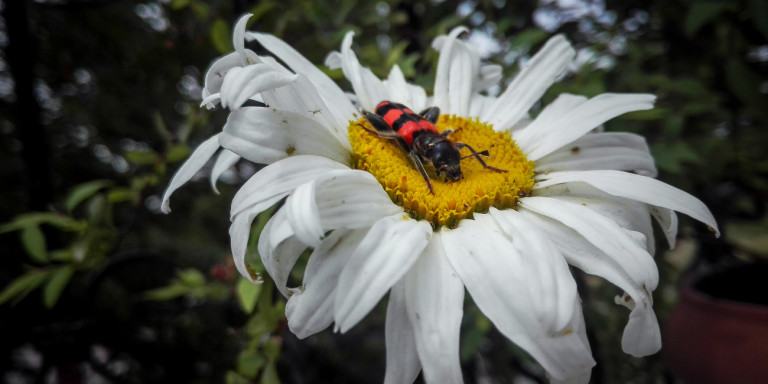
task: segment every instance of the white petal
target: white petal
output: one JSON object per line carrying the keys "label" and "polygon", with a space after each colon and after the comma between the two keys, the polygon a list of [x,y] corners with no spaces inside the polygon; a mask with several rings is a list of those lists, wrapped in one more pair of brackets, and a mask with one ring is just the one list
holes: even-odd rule
{"label": "white petal", "polygon": [[570,145],[543,158],[536,162],[536,171],[542,172],[581,170],[595,170],[604,169],[630,171],[646,176],[654,177],[658,174],[653,157],[646,151],[618,147],[586,148],[579,146],[578,140]]}
{"label": "white petal", "polygon": [[540,188],[563,183],[578,182],[586,183],[609,194],[642,202],[652,205],[674,210],[685,214],[709,226],[714,233],[719,237],[719,232],[716,221],[709,210],[702,202],[686,192],[652,178],[620,171],[604,170],[596,171],[575,171],[553,172],[542,176],[543,181],[537,183],[535,187]]}
{"label": "white petal", "polygon": [[224,148],[218,155],[211,172],[210,179],[210,183],[213,190],[214,190],[218,195],[219,191],[216,184],[221,175],[239,161],[240,157],[236,154]]}
{"label": "white petal", "polygon": [[463,383],[459,353],[460,328],[463,315],[464,289],[463,284],[448,262],[439,233],[432,237],[429,245],[413,267],[404,278],[406,294],[406,303],[410,322],[413,327],[416,345],[424,372],[425,382],[430,383]]}
{"label": "white petal", "polygon": [[651,109],[655,100],[655,96],[647,94],[610,94],[606,93],[597,96],[582,103],[578,103],[575,107],[566,112],[560,114],[556,117],[548,115],[538,117],[524,130],[535,138],[530,140],[525,140],[518,135],[514,134],[516,140],[520,138],[518,143],[531,160],[538,160],[547,155],[583,136],[596,127],[611,119],[628,112]]}
{"label": "white petal", "polygon": [[171,180],[162,198],[161,209],[163,213],[170,213],[169,199],[174,192],[188,181],[206,164],[219,148],[219,133],[209,138],[199,145],[177,171]]}
{"label": "white petal", "polygon": [[381,298],[410,268],[426,246],[432,233],[431,227],[427,222],[413,220],[401,213],[380,220],[372,226],[341,274],[335,300],[335,326],[344,333],[362,319],[376,304]]}
{"label": "white petal", "polygon": [[340,56],[334,54],[335,59],[327,59],[326,62],[331,68],[334,60],[340,65],[345,76],[351,84],[361,104],[361,107],[368,110],[373,110],[380,101],[388,99],[389,93],[383,83],[372,73],[370,69],[361,66],[356,56],[351,47],[353,41],[354,33],[350,31],[346,34],[342,43]]}
{"label": "white petal", "polygon": [[329,231],[342,228],[349,229],[369,227],[381,218],[403,212],[401,208],[392,203],[390,199],[379,183],[370,173],[357,170],[340,170],[329,172],[318,178],[299,187],[285,203],[288,210],[288,217],[298,237],[308,245],[317,246],[323,235]]}
{"label": "white petal", "polygon": [[622,336],[622,348],[624,352],[636,357],[644,357],[658,352],[661,346],[661,334],[659,328],[658,321],[649,300],[636,304],[646,306],[643,308],[636,308],[631,311],[629,319]]}
{"label": "white petal", "polygon": [[303,116],[308,119],[316,121],[329,132],[346,148],[350,148],[347,132],[349,120],[355,117],[356,111],[349,116],[338,116],[334,109],[334,100],[324,100],[321,96],[318,89],[306,76],[299,74],[295,81],[283,87],[265,91],[262,95],[265,102],[273,108],[280,110],[289,111]]}
{"label": "white petal", "polygon": [[542,135],[545,131],[547,127],[556,122],[563,116],[588,100],[585,96],[563,93],[541,111],[536,118],[536,125],[529,125],[522,129],[513,133],[514,138],[519,145],[526,148],[534,146],[536,142],[542,140]]}
{"label": "white petal", "polygon": [[485,65],[480,67],[477,81],[473,85],[473,91],[480,91],[492,87],[496,85],[501,81],[503,74],[503,68],[499,65]]}
{"label": "white petal", "polygon": [[536,196],[551,196],[567,201],[589,207],[593,210],[611,219],[623,228],[641,233],[645,238],[646,242],[645,247],[652,256],[655,252],[655,242],[649,205],[631,200],[613,196],[583,183],[572,183],[567,185],[563,184],[537,190]]}
{"label": "white petal", "polygon": [[315,186],[316,180],[312,180],[296,188],[289,198],[286,201],[284,209],[294,232],[299,240],[312,247],[317,247],[320,243],[325,233],[322,229],[315,196]]}
{"label": "white petal", "polygon": [[274,68],[273,66],[263,63],[259,63],[241,67],[232,68],[225,74],[221,90],[221,106],[233,110],[238,109],[247,100],[257,94],[265,91],[284,86],[296,80],[297,76]]}
{"label": "white petal", "polygon": [[349,155],[347,151],[335,137],[314,120],[295,113],[270,108],[252,107],[247,107],[231,112],[223,129],[220,141],[222,146],[253,162],[260,163],[270,163],[292,155],[319,155],[340,162],[347,162]]}
{"label": "white petal", "polygon": [[388,78],[384,82],[389,91],[389,100],[401,103],[411,108],[416,111],[419,111],[425,108],[426,94],[422,87],[407,83],[399,66],[395,65],[391,69]]}
{"label": "white petal", "polygon": [[270,34],[256,33],[249,33],[245,36],[250,39],[255,39],[267,49],[279,58],[295,72],[304,75],[316,87],[317,91],[329,108],[327,110],[332,116],[336,124],[345,128],[349,120],[352,120],[356,110],[344,93],[334,81],[297,51],[280,39]]}
{"label": "white petal", "polygon": [[[287,219],[287,211],[284,206],[272,216],[262,230],[258,242],[258,251],[262,264],[280,292],[287,297],[289,293],[287,285],[290,273],[299,257],[308,247],[296,237],[292,227]],[[242,253],[239,249],[237,253],[232,252],[236,259],[241,258]],[[245,214],[236,215],[236,221]],[[247,237],[241,246],[247,246]]]}
{"label": "white petal", "polygon": [[432,45],[439,46],[440,56],[438,60],[434,91],[434,104],[439,107],[443,113],[454,114],[464,116],[468,115],[474,78],[478,69],[476,65],[479,61],[474,52],[462,41],[457,40],[460,34],[468,30],[463,27],[456,27],[448,35]]}
{"label": "white petal", "polygon": [[365,230],[337,230],[327,237],[311,254],[304,273],[303,288],[298,292],[290,296],[286,306],[286,316],[288,320],[288,327],[298,338],[302,339],[321,331],[330,326],[333,321],[333,300],[339,275],[355,249],[363,238],[366,232]]}
{"label": "white petal", "polygon": [[527,113],[530,108],[539,100],[544,93],[565,71],[568,65],[573,59],[575,52],[568,41],[561,35],[556,35],[547,41],[543,48],[537,53],[519,73],[508,87],[482,117],[482,120],[490,122],[496,130],[503,130],[512,126]]}
{"label": "white petal", "polygon": [[670,209],[653,206],[651,206],[650,211],[651,215],[655,218],[664,233],[670,249],[674,249],[675,247],[678,228],[678,219],[676,213]]}
{"label": "white petal", "polygon": [[588,207],[554,198],[548,197],[528,197],[520,200],[521,207],[554,219],[573,229],[602,251],[617,258],[621,257],[621,262],[637,281],[641,281],[646,288],[650,291],[654,290],[658,283],[658,272],[652,256],[646,250],[644,244],[638,244],[637,240],[613,221]]}
{"label": "white petal", "polygon": [[245,33],[247,22],[253,14],[247,13],[240,17],[233,29],[233,46],[236,52],[241,55],[241,65],[245,65],[248,64],[248,59],[245,53]]}
{"label": "white petal", "polygon": [[570,273],[568,266],[562,254],[541,232],[533,228],[520,213],[514,210],[499,210],[491,207],[489,213],[501,230],[511,238],[513,244],[525,263],[519,267],[523,269],[534,279],[535,283],[528,286],[530,296],[539,300],[536,306],[540,313],[537,317],[553,332],[559,332],[566,328],[571,320],[575,309],[574,305],[577,301],[577,295],[576,284]]}
{"label": "white petal", "polygon": [[[540,230],[544,232],[549,240],[562,251],[566,258],[568,263],[590,274],[602,277],[625,291],[636,303],[631,315],[646,320],[653,316],[652,299],[650,293],[642,287],[643,283],[629,270],[627,265],[623,263],[621,254],[607,254],[588,242],[585,238],[573,230],[555,221],[521,208],[521,213],[531,223]],[[643,334],[647,343],[642,344],[634,343],[643,349],[648,354],[655,353],[661,347],[658,324],[654,325],[647,321],[634,321],[627,324],[624,333],[632,335]],[[627,352],[639,352],[630,348]]]}
{"label": "white petal", "polygon": [[348,169],[345,165],[323,157],[307,155],[293,156],[273,163],[263,168],[250,178],[240,189],[233,198],[230,214],[233,217],[247,208],[257,205],[263,206],[263,211],[287,195],[300,185],[321,176],[326,172],[341,169]]}
{"label": "white petal", "polygon": [[471,98],[470,103],[469,112],[467,116],[472,117],[478,117],[484,115],[485,111],[495,102],[496,98],[491,96],[487,96],[480,94],[475,93]]}
{"label": "white petal", "polygon": [[384,384],[410,384],[415,381],[421,369],[416,347],[414,331],[409,319],[406,306],[405,284],[401,281],[392,287],[390,294],[387,308],[385,329],[386,345],[386,370]]}
{"label": "white petal", "polygon": [[511,242],[498,228],[488,215],[476,214],[474,220],[464,220],[456,230],[443,230],[443,239],[448,259],[479,308],[503,334],[534,357],[553,378],[560,380],[580,376],[594,365],[589,348],[578,335],[567,329],[562,332],[555,332],[543,325],[537,315],[542,312],[537,307],[541,298],[528,295],[530,284],[538,284],[535,276],[523,266],[536,262],[534,257],[520,255]]}

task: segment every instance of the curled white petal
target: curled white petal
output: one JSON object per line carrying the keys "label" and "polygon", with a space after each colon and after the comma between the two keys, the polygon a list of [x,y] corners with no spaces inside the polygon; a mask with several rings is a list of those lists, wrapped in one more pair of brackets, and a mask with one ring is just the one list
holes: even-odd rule
{"label": "curled white petal", "polygon": [[246,38],[256,40],[268,50],[278,57],[296,73],[303,75],[316,87],[317,91],[328,107],[328,113],[332,115],[334,123],[343,127],[353,118],[356,111],[352,104],[341,89],[334,83],[332,79],[308,60],[296,50],[282,40],[273,35],[261,33],[247,33]]}
{"label": "curled white petal", "polygon": [[223,82],[221,86],[221,101],[222,107],[234,110],[240,108],[245,101],[257,94],[272,89],[281,87],[295,80],[298,76],[276,69],[271,65],[264,63],[257,63],[241,67],[235,67],[230,69],[224,76]]}
{"label": "curled white petal", "polygon": [[333,321],[333,302],[339,275],[366,232],[366,230],[337,230],[330,234],[311,254],[304,273],[303,287],[297,292],[290,296],[286,306],[286,316],[288,320],[288,327],[298,338],[303,339],[323,330],[331,325]]}
{"label": "curled white petal", "polygon": [[432,45],[441,51],[438,61],[437,70],[434,88],[434,103],[440,108],[442,112],[466,116],[469,110],[474,78],[478,70],[479,58],[463,41],[458,40],[458,36],[468,29],[462,27],[456,27],[448,35],[437,39]]}
{"label": "curled white petal", "polygon": [[346,162],[349,156],[347,151],[337,139],[315,120],[296,113],[269,108],[255,107],[246,107],[232,112],[228,118],[221,135],[221,145],[227,149],[253,162],[260,163],[270,163],[286,157],[298,155],[316,155],[342,162]]}
{"label": "curled white petal", "polygon": [[213,190],[218,194],[217,182],[221,175],[229,169],[239,161],[240,157],[236,154],[228,150],[224,149],[218,155],[211,172],[210,179],[210,183]]}
{"label": "curled white petal", "polygon": [[[296,237],[293,228],[288,220],[286,214],[287,210],[283,207],[272,216],[264,227],[259,238],[258,245],[258,252],[263,266],[274,282],[279,291],[285,296],[289,297],[289,291],[287,285],[290,273],[298,259],[308,246]],[[237,259],[242,257],[242,253],[232,253]],[[247,245],[247,238],[243,244],[243,246]],[[236,217],[237,222],[237,217],[244,216],[241,214]]]}
{"label": "curled white petal", "polygon": [[591,243],[604,252],[622,258],[622,263],[626,265],[634,277],[643,283],[648,290],[654,290],[658,283],[658,272],[652,256],[648,253],[644,245],[640,245],[634,238],[613,221],[587,207],[577,204],[550,197],[528,197],[520,200],[521,207],[554,219],[571,228],[583,236]]}
{"label": "curled white petal", "polygon": [[246,209],[257,205],[265,209],[286,196],[298,186],[321,176],[326,172],[341,169],[349,169],[346,165],[319,156],[307,155],[300,155],[287,158],[268,165],[251,177],[234,196],[231,207],[230,216],[233,217]]}
{"label": "curled white petal", "polygon": [[219,148],[219,134],[216,134],[199,145],[177,171],[171,180],[163,196],[161,206],[161,211],[169,214],[170,210],[169,202],[170,198],[174,192],[188,181],[206,164]]}
{"label": "curled white petal", "polygon": [[620,171],[604,170],[597,170],[593,171],[574,171],[552,172],[541,176],[542,181],[536,184],[537,189],[553,185],[565,183],[580,182],[588,184],[609,194],[642,202],[652,205],[674,210],[685,214],[709,226],[714,233],[719,237],[719,231],[715,218],[706,206],[698,199],[684,191],[652,178]]}

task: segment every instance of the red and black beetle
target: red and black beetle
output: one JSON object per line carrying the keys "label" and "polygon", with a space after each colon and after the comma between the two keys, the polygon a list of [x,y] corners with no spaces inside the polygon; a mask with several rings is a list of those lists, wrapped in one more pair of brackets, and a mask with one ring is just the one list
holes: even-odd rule
{"label": "red and black beetle", "polygon": [[[467,144],[459,142],[453,142],[447,137],[455,131],[449,130],[439,133],[435,127],[440,112],[438,107],[428,108],[418,114],[414,113],[411,109],[401,104],[385,100],[380,102],[376,107],[375,112],[363,111],[365,117],[377,131],[370,131],[380,137],[396,141],[403,151],[405,151],[426,182],[431,194],[433,190],[427,173],[423,165],[423,161],[431,162],[438,177],[443,173],[448,181],[457,181],[463,177],[460,166],[460,161],[467,157],[474,157],[484,168],[497,172],[507,171],[487,165],[480,155],[488,155],[487,151],[479,152]],[[466,147],[472,154],[462,157],[459,151]]]}

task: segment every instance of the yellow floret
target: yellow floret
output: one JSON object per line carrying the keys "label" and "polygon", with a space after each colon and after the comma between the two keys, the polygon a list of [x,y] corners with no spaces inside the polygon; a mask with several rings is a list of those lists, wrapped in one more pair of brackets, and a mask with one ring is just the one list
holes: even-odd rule
{"label": "yellow floret", "polygon": [[[364,129],[362,125],[374,130],[365,119],[350,122],[348,130],[353,153],[352,162],[354,167],[371,173],[381,184],[392,200],[416,219],[427,220],[436,228],[443,226],[455,227],[461,219],[470,218],[474,212],[487,212],[491,206],[501,209],[514,208],[519,198],[530,194],[534,184],[534,163],[528,160],[507,132],[495,132],[490,125],[477,120],[443,114],[436,125],[439,132],[450,129],[457,131],[448,137],[455,142],[464,142],[479,151],[488,150],[491,156],[484,158],[488,165],[507,171],[501,174],[484,168],[477,160],[470,158],[462,160],[461,167],[464,178],[455,182],[445,182],[434,176],[434,171],[429,167],[434,194],[430,193],[425,181],[403,151],[392,141],[380,138]],[[469,150],[464,150],[461,155],[469,155]]]}

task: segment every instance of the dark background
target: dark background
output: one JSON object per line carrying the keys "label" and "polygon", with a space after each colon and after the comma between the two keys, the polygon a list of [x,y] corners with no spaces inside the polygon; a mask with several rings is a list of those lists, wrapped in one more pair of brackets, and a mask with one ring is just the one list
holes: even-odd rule
{"label": "dark background", "polygon": [[[593,1],[379,1],[171,1],[3,0],[0,30],[0,223],[0,344],[0,380],[11,383],[55,382],[134,383],[166,382],[355,383],[379,382],[384,375],[383,312],[380,308],[345,336],[326,332],[300,342],[285,329],[282,300],[269,282],[257,287],[242,283],[235,274],[228,251],[228,204],[235,189],[256,167],[243,161],[220,182],[221,196],[212,193],[205,176],[175,194],[172,215],[159,214],[160,197],[171,175],[195,145],[220,129],[227,112],[199,110],[201,78],[212,59],[231,50],[231,27],[241,13],[254,12],[248,28],[277,34],[319,66],[348,30],[356,30],[356,52],[381,77],[397,62],[408,78],[430,89],[437,55],[430,48],[431,39],[462,23],[491,42],[488,61],[503,64],[508,78],[552,33],[565,33],[579,51],[580,66],[547,94],[545,101],[564,91],[590,96],[604,92],[650,92],[659,96],[656,109],[611,120],[605,129],[639,132],[648,139],[664,180],[701,198],[713,211],[725,235],[716,240],[703,228],[684,217],[677,248],[669,252],[660,241],[656,257],[663,279],[654,296],[661,321],[677,301],[679,288],[688,276],[740,262],[765,260],[768,255],[768,159],[765,155],[768,139],[768,2],[759,0],[723,1],[666,0],[613,2]],[[616,288],[577,273],[596,360],[594,383],[641,383],[676,382],[660,355],[638,360],[621,353],[619,339],[628,312],[612,304]],[[542,370],[493,329],[488,321],[468,302],[462,330],[462,359],[466,382],[512,383],[521,378],[542,383]],[[338,70],[329,73],[347,87]]]}

